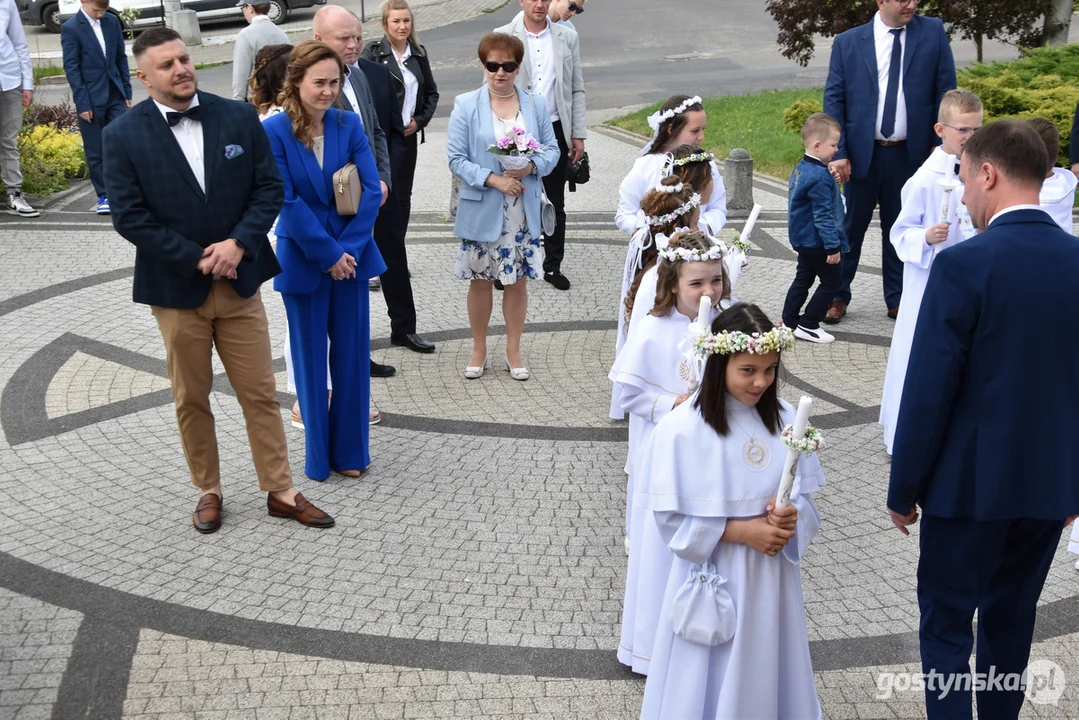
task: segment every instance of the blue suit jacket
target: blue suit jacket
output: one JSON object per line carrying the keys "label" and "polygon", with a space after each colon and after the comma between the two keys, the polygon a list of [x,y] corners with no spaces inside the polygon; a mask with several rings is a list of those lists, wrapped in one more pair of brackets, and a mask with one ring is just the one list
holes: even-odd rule
{"label": "blue suit jacket", "polygon": [[[486,242],[495,242],[502,233],[504,193],[483,185],[490,174],[503,174],[498,159],[487,150],[495,141],[489,90],[485,87],[457,96],[448,126],[447,151],[451,172],[462,179],[454,232],[457,238]],[[543,96],[530,94],[517,86],[517,93],[526,130],[547,149],[532,158],[539,176],[528,175],[523,178],[526,217],[531,237],[539,238],[542,232],[540,214],[541,178],[553,170],[558,161],[560,153]]]}
{"label": "blue suit jacket", "polygon": [[64,69],[78,113],[93,110],[102,110],[110,105],[110,87],[116,87],[126,101],[132,98],[129,68],[127,60],[120,21],[110,13],[106,13],[100,21],[106,48],[104,55],[89,21],[81,10],[62,24],[61,37]]}
{"label": "blue suit jacket", "polygon": [[[295,138],[290,119],[286,113],[277,114],[263,123],[284,182],[285,196],[277,226],[277,254],[282,270],[274,284],[275,290],[285,293],[306,294],[316,289],[327,271],[347,252],[355,258],[357,278],[367,278],[382,274],[387,268],[371,236],[381,201],[378,170],[365,133],[357,115],[331,107],[324,118],[324,137],[323,164],[321,169],[313,153]],[[349,217],[337,214],[332,175],[350,161],[357,166],[363,190],[357,214]]]}
{"label": "blue suit jacket", "polygon": [[[824,97],[824,112],[836,119],[842,128],[839,150],[833,159],[850,159],[853,179],[866,177],[873,155],[879,87],[873,25],[871,21],[838,35],[833,44]],[[915,15],[908,25],[903,57],[903,88],[907,118],[907,149],[910,161],[917,166],[923,163],[937,143],[934,131],[940,101],[944,93],[956,87],[955,65],[947,36],[939,19]]]}
{"label": "blue suit jacket", "polygon": [[916,501],[927,515],[990,520],[1027,518],[1057,520],[1079,513],[1079,444],[1074,441],[1079,410],[1079,334],[1075,330],[1076,300],[1074,284],[1079,274],[1079,239],[1061,230],[1043,210],[1015,210],[996,219],[986,232],[941,252],[935,259],[921,305],[912,346],[895,438],[887,507],[904,515]]}
{"label": "blue suit jacket", "polygon": [[151,99],[143,101],[108,125],[103,132],[104,177],[115,230],[136,247],[133,294],[136,302],[166,307],[190,309],[200,307],[208,295],[214,279],[196,269],[205,246],[234,237],[247,249],[232,283],[240,297],[251,297],[265,281],[281,270],[266,237],[281,206],[282,182],[254,106],[199,91],[204,147],[205,192],[201,189],[167,121]]}

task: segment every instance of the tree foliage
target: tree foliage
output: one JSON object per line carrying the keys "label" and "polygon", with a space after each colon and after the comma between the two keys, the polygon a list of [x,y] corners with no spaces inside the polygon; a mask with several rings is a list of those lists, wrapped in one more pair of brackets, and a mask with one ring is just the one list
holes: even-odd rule
{"label": "tree foliage", "polygon": [[[1044,45],[1044,29],[1037,23],[1051,10],[1052,0],[927,0],[918,4],[918,13],[942,19],[949,36],[972,40],[976,43],[980,61],[982,39],[998,40],[1027,47]],[[851,28],[868,22],[877,10],[877,0],[767,0],[766,7],[779,26],[778,42],[783,55],[805,66],[813,56],[816,36],[831,37]]]}

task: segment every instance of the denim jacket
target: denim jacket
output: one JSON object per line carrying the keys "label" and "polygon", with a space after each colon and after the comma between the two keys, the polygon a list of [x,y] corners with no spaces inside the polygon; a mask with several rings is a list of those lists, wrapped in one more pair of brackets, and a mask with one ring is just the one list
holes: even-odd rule
{"label": "denim jacket", "polygon": [[839,187],[824,163],[806,154],[793,171],[789,181],[788,230],[789,240],[795,250],[824,250],[831,254],[837,251],[848,253],[849,249],[844,220],[845,214]]}

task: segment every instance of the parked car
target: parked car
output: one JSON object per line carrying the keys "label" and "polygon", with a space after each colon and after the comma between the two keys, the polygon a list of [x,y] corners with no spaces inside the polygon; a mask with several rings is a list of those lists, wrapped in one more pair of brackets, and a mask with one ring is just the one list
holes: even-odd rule
{"label": "parked car", "polygon": [[[139,30],[164,24],[164,3],[160,0],[111,0],[109,11],[120,16],[128,7],[140,10],[138,16],[132,24],[133,29]],[[181,6],[185,9],[195,10],[200,23],[210,20],[242,18],[242,9],[236,7],[236,0],[181,0]],[[291,10],[325,4],[328,0],[270,0],[269,18],[276,24],[284,22]],[[50,22],[28,22],[28,24],[45,24],[50,31],[59,32],[59,25],[80,10],[80,0],[20,0],[25,3],[51,3],[59,9],[55,13],[55,31]]]}
{"label": "parked car", "polygon": [[[44,25],[50,32],[60,33],[60,10],[58,0],[17,0],[21,19],[24,26],[37,26]],[[76,3],[76,10],[79,4]]]}

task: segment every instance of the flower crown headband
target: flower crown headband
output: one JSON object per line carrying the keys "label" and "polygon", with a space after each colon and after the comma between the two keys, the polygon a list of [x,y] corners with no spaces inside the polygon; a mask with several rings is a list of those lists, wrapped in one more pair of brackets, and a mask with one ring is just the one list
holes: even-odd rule
{"label": "flower crown headband", "polygon": [[663,123],[685,112],[692,106],[701,104],[702,100],[700,96],[694,96],[687,99],[677,106],[662,112],[657,111],[647,118],[648,125],[653,131],[653,137],[643,149],[640,155],[647,155],[652,149],[658,136],[658,132]]}
{"label": "flower crown headband", "polygon": [[697,152],[684,157],[675,159],[671,153],[668,153],[664,168],[664,177],[668,177],[674,174],[676,168],[696,163],[710,162],[714,160],[715,155],[707,151]]}
{"label": "flower crown headband", "polygon": [[669,185],[660,184],[653,188],[657,193],[672,194],[680,192],[684,189],[683,183],[679,182],[677,184]]}
{"label": "flower crown headband", "polygon": [[712,243],[712,247],[705,251],[692,248],[678,247],[671,247],[671,238],[661,233],[655,239],[657,252],[659,257],[670,262],[704,262],[718,260],[722,260],[726,254],[727,249],[723,243],[714,237],[708,236]]}
{"label": "flower crown headband", "polygon": [[[672,222],[691,210],[700,206],[701,201],[701,197],[698,193],[694,193],[684,204],[673,211],[667,214],[660,216],[645,216],[646,224],[650,226],[665,225]],[[669,191],[673,193],[678,191]],[[662,192],[669,192],[665,190]]]}
{"label": "flower crown headband", "polygon": [[793,332],[781,323],[765,333],[756,332],[749,334],[738,331],[733,332],[725,331],[715,334],[706,333],[698,337],[694,342],[695,350],[698,356],[705,358],[715,354],[727,355],[743,352],[760,355],[776,351],[782,352],[794,347],[795,339]]}

